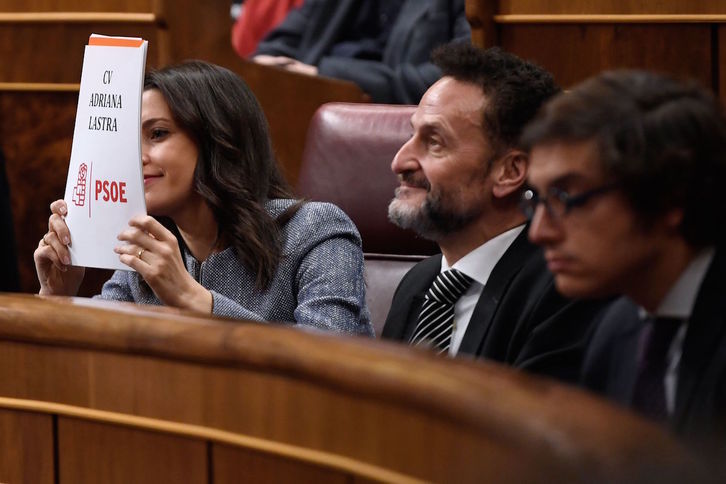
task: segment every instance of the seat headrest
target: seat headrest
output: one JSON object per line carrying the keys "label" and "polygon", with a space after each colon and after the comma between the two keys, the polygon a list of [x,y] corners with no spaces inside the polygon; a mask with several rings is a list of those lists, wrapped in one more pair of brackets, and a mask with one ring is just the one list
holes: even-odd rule
{"label": "seat headrest", "polygon": [[363,251],[370,252],[400,254],[432,254],[438,252],[437,244],[417,237],[412,231],[405,231],[392,224],[387,217],[387,208],[398,182],[390,167],[393,157],[409,137],[411,132],[410,119],[416,106],[344,103],[328,103],[319,108],[310,123],[297,186],[298,195],[312,200],[332,202],[340,207],[349,215],[360,231],[363,241]]}

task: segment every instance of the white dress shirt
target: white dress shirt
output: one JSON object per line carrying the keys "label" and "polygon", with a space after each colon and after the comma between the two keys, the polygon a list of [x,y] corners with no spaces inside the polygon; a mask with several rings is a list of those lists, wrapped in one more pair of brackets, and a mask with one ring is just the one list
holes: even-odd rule
{"label": "white dress shirt", "polygon": [[493,269],[499,260],[524,228],[524,223],[491,239],[467,254],[451,266],[443,255],[442,257],[441,272],[454,268],[471,277],[473,281],[469,288],[460,298],[454,306],[454,325],[451,343],[449,349],[449,355],[453,357],[457,353],[477,303],[480,297]]}
{"label": "white dress shirt", "polygon": [[[669,348],[667,356],[668,367],[664,377],[664,383],[666,395],[666,409],[671,416],[675,409],[675,402],[677,387],[677,376],[689,319],[692,313],[694,304],[704,278],[714,256],[716,249],[712,247],[703,250],[693,259],[682,273],[661,302],[655,312],[655,317],[666,317],[682,319],[682,324],[677,331]],[[641,308],[641,317],[649,317],[648,312]]]}

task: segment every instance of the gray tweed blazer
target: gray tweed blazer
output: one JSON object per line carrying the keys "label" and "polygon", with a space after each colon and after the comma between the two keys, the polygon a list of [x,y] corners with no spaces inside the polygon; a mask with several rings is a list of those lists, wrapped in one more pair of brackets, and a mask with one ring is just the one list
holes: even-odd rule
{"label": "gray tweed blazer", "polygon": [[[199,262],[185,249],[183,255],[188,273],[213,294],[213,314],[242,320],[291,322],[320,329],[374,336],[365,299],[364,267],[360,236],[354,224],[343,211],[330,203],[307,202],[282,229],[283,255],[276,274],[267,288],[262,291],[255,288],[255,274],[242,265],[231,247],[210,255],[205,261]],[[158,305],[162,304],[138,273],[131,271],[116,271],[104,285],[98,298]],[[266,208],[274,218],[296,201],[283,199],[276,199],[267,201]]]}

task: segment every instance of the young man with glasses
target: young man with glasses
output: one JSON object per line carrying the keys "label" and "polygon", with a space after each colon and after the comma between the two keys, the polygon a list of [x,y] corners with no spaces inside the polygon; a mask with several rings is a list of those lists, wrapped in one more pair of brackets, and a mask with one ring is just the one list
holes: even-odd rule
{"label": "young man with glasses", "polygon": [[390,220],[438,243],[442,253],[418,264],[406,274],[395,293],[382,337],[428,347],[445,356],[468,355],[500,362],[572,383],[577,380],[591,320],[599,304],[568,301],[557,293],[539,248],[527,241],[524,216],[518,206],[526,176],[529,158],[517,143],[523,127],[544,102],[559,91],[548,71],[498,49],[482,50],[466,44],[449,44],[434,53],[433,61],[445,75],[426,92],[411,120],[414,133],[393,159],[392,168],[401,182],[389,207]]}
{"label": "young man with glasses", "polygon": [[726,125],[719,102],[701,88],[647,72],[621,71],[602,74],[553,99],[524,133],[523,144],[530,149],[529,189],[523,193],[522,207],[531,220],[529,238],[544,248],[545,257],[560,292],[569,297],[599,297],[623,294],[605,313],[587,353],[582,381],[586,386],[671,427],[678,434],[723,453],[726,447],[726,256],[722,248],[726,226],[720,218],[726,211],[722,185],[726,177]]}

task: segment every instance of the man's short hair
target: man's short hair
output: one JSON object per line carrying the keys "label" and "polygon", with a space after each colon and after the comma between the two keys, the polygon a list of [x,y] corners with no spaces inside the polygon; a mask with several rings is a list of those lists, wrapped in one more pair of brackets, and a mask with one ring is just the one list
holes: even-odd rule
{"label": "man's short hair", "polygon": [[681,234],[688,243],[697,247],[723,242],[726,226],[719,218],[725,213],[723,184],[726,179],[726,124],[721,106],[710,93],[693,82],[685,82],[645,71],[611,71],[587,80],[570,91],[553,99],[526,129],[522,139],[523,146],[528,149],[537,145],[595,140],[600,165],[606,178],[618,185],[641,221],[647,226],[670,209],[678,208],[684,211]]}
{"label": "man's short hair", "polygon": [[496,47],[484,50],[467,43],[450,43],[437,48],[432,54],[432,62],[442,70],[443,76],[448,76],[460,81],[474,84],[480,87],[488,100],[484,113],[483,125],[487,136],[496,152],[509,148],[517,147],[521,133],[526,123],[532,119],[545,101],[560,91],[551,74],[542,68]]}

